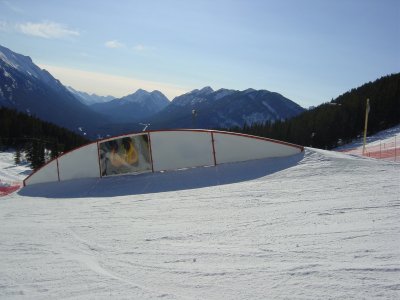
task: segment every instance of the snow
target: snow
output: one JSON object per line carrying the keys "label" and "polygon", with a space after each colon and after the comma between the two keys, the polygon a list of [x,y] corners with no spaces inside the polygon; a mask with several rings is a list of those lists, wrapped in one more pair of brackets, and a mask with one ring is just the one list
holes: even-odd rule
{"label": "snow", "polygon": [[0,298],[5,299],[111,299],[251,299],[378,298],[395,299],[400,297],[400,191],[399,180],[400,164],[386,161],[355,157],[340,153],[307,148],[305,153],[288,158],[270,159],[169,172],[75,181],[29,186],[16,193],[0,198]]}
{"label": "snow", "polygon": [[5,78],[6,77],[12,78],[11,74],[6,71],[7,70],[3,70]]}
{"label": "snow", "polygon": [[209,99],[205,98],[213,93],[214,93],[214,91],[211,87],[207,86],[199,90],[197,89],[193,90],[190,92],[177,97],[172,101],[173,104],[179,106],[183,107],[184,106],[191,105],[191,106],[204,102],[205,102]]}
{"label": "snow", "polygon": [[8,151],[4,152],[0,152],[0,183],[7,184],[7,185],[13,183],[17,182],[19,183],[23,181],[31,172],[27,162],[25,161],[19,165],[15,165],[14,160],[14,151]]}
{"label": "snow", "polygon": [[363,138],[357,139],[351,143],[337,148],[334,150],[344,152],[348,154],[356,155],[360,156],[364,155],[370,157],[381,159],[391,160],[396,162],[400,162],[400,125],[391,128],[380,132],[372,136],[367,137],[366,142],[367,142],[366,147],[364,152],[363,149]]}
{"label": "snow", "polygon": [[[372,136],[367,136],[366,141],[368,146],[375,146],[380,144],[381,143],[385,143],[389,142],[395,138],[399,141],[399,146],[400,144],[400,124],[396,126],[386,130],[379,132]],[[363,137],[361,137],[350,143],[334,149],[339,151],[353,149],[362,149],[363,145]]]}
{"label": "snow", "polygon": [[236,90],[222,89],[220,89],[216,91],[214,97],[215,100],[218,100],[230,95],[231,95],[237,92]]}
{"label": "snow", "polygon": [[8,56],[4,53],[1,50],[0,52],[0,59],[4,61],[7,64],[12,67],[16,69],[18,69],[18,64],[17,64]]}
{"label": "snow", "polygon": [[[30,57],[17,54],[13,53],[10,49],[0,46],[0,60],[3,60],[8,67],[18,70],[24,73],[26,73],[30,76],[40,79],[47,83],[52,82],[54,79],[50,74],[45,72],[35,65],[33,63]],[[6,72],[5,69],[2,70]]]}
{"label": "snow", "polygon": [[267,106],[268,110],[276,116],[279,116],[275,109],[271,106],[269,105],[267,101],[262,101],[262,103],[266,108]]}
{"label": "snow", "polygon": [[215,91],[209,86],[207,86],[203,88],[198,91],[198,94],[205,95],[207,95],[212,93]]}

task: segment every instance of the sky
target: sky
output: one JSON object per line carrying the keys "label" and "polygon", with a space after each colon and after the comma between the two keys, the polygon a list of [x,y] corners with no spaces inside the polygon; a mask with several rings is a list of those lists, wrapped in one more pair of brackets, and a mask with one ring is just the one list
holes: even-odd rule
{"label": "sky", "polygon": [[64,84],[85,92],[121,97],[132,93],[140,88],[150,91],[160,89],[171,101],[175,96],[210,85],[215,90],[222,88],[244,90],[248,88],[263,89],[279,93],[305,107],[321,104],[365,83],[400,71],[400,0],[257,0],[141,0],[96,1],[66,0],[0,0],[0,44],[14,51],[31,57],[36,64],[47,70]]}

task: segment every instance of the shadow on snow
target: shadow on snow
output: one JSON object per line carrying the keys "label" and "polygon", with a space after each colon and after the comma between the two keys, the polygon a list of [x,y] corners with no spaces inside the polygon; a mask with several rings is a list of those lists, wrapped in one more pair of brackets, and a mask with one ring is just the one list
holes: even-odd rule
{"label": "shadow on snow", "polygon": [[299,163],[304,158],[304,152],[290,157],[262,159],[244,162],[230,163],[207,167],[200,167],[180,170],[160,172],[98,178],[88,178],[57,182],[38,184],[25,187],[18,192],[18,195],[34,197],[63,198],[108,197],[166,192],[200,188],[241,182],[260,178],[291,167]]}

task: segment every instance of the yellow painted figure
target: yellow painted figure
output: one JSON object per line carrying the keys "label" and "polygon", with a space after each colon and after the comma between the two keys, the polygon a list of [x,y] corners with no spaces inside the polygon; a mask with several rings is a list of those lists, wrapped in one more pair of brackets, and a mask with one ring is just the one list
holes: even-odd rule
{"label": "yellow painted figure", "polygon": [[139,173],[153,170],[152,168],[147,135],[138,135],[129,137],[119,138],[100,143],[100,158],[101,172],[102,176],[132,173]]}
{"label": "yellow painted figure", "polygon": [[138,154],[136,150],[132,141],[133,140],[125,140],[124,139],[122,147],[118,147],[118,149],[112,149],[110,154],[110,158],[111,164],[115,167],[119,167],[125,165],[130,165],[135,164],[138,160]]}

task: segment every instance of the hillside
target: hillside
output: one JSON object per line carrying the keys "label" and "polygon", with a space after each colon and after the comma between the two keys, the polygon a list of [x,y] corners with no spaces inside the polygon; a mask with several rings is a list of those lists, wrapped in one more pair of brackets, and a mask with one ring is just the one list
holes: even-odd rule
{"label": "hillside", "polygon": [[106,115],[112,122],[118,124],[132,122],[139,122],[157,113],[170,104],[169,100],[161,92],[157,91],[148,92],[144,90],[140,89],[134,93],[121,98],[114,99],[108,102],[96,103],[90,105],[90,108],[96,112]]}
{"label": "hillside", "polygon": [[301,113],[305,110],[294,102],[277,93],[264,90],[259,90],[249,89],[242,91],[223,89],[215,91],[209,86],[199,90],[197,89],[190,92],[174,98],[168,106],[153,116],[149,118],[153,128],[204,128],[208,129],[235,126],[251,125],[252,123],[289,119]]}
{"label": "hillside", "polygon": [[105,116],[95,113],[77,99],[61,82],[56,79],[48,72],[35,65],[30,57],[16,53],[5,47],[0,46],[0,107],[4,107],[17,110],[21,112],[36,116],[42,120],[67,128],[77,133],[81,133],[80,128],[92,138],[96,138],[99,132],[97,128],[103,124],[106,120]]}
{"label": "hillside", "polygon": [[345,144],[362,135],[364,129],[364,125],[366,106],[366,99],[370,99],[370,107],[368,127],[368,136],[377,132],[394,126],[400,123],[400,73],[397,74],[389,75],[365,84],[346,93],[329,102],[307,111],[292,119],[282,122],[258,124],[241,128],[234,128],[230,130],[278,139],[306,146],[311,146],[326,149],[331,149],[340,145]]}
{"label": "hillside", "polygon": [[88,142],[88,139],[69,130],[17,111],[8,108],[0,107],[0,150],[12,148],[28,152],[28,159],[34,168],[40,167],[45,161],[44,157],[46,148],[50,152],[50,156],[54,157],[61,153],[75,148]]}

